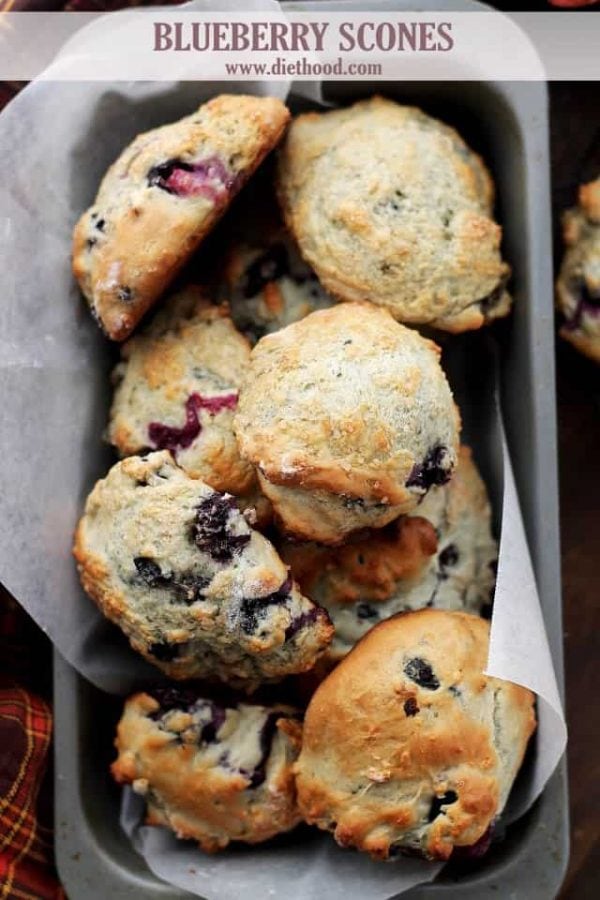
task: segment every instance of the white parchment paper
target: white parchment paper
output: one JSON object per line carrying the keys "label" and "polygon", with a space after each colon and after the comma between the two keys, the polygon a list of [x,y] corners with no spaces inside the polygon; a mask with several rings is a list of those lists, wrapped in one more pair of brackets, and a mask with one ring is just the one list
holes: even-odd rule
{"label": "white parchment paper", "polygon": [[[72,533],[87,493],[115,460],[102,441],[109,400],[108,376],[116,351],[99,333],[77,291],[70,272],[70,239],[74,222],[93,199],[101,175],[122,149],[138,132],[181,117],[205,99],[224,90],[287,95],[289,84],[53,83],[31,84],[0,115],[0,155],[3,171],[0,187],[0,269],[2,281],[0,312],[1,467],[0,579],[52,640],[63,656],[85,677],[106,691],[125,694],[158,673],[135,654],[117,629],[104,620],[80,588],[71,553]],[[465,440],[473,445],[501,517],[500,554],[488,673],[528,686],[537,693],[539,722],[533,763],[510,803],[511,819],[525,811],[544,787],[564,750],[566,731],[506,443],[494,404],[494,365],[476,334],[448,340],[444,359],[465,420]],[[121,823],[156,875],[209,900],[261,900],[270,896],[301,900],[323,897],[324,885],[329,900],[382,900],[434,877],[440,867],[408,858],[386,866],[336,847],[329,837],[316,833],[302,842],[228,852],[210,858],[161,829],[142,827],[140,799],[126,792]],[[464,367],[479,355],[479,378],[469,378]],[[303,95],[318,96],[318,89],[303,87]]]}

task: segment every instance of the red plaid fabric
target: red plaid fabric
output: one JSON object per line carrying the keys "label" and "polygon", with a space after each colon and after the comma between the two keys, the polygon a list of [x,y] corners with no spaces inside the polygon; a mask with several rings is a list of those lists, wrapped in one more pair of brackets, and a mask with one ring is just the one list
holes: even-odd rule
{"label": "red plaid fabric", "polygon": [[3,676],[0,682],[0,898],[22,898],[26,900],[57,900],[66,896],[53,874],[52,832],[50,828],[42,824],[38,816],[38,799],[51,737],[52,717],[46,702]]}

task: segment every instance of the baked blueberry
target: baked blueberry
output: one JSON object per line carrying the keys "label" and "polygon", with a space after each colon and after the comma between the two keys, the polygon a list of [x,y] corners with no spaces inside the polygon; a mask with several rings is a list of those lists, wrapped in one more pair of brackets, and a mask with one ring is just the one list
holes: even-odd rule
{"label": "baked blueberry", "polygon": [[303,596],[270,542],[250,526],[230,495],[218,493],[198,479],[193,479],[177,466],[168,452],[162,450],[143,457],[131,457],[115,465],[90,495],[76,533],[75,553],[83,586],[105,614],[122,628],[134,648],[173,678],[219,680],[251,691],[264,681],[271,681],[311,668],[331,640],[332,628],[326,613]]}

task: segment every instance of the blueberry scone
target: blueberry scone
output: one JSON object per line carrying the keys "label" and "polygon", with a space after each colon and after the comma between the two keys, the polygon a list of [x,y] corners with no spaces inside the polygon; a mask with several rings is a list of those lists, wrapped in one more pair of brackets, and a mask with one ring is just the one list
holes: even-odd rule
{"label": "blueberry scone", "polygon": [[535,726],[534,695],[523,687],[484,675],[488,654],[489,622],[462,612],[423,610],[400,614],[375,627],[319,686],[310,703],[305,718],[301,753],[295,766],[299,808],[306,821],[333,832],[339,845],[356,848],[382,860],[403,852],[435,859],[448,859],[454,848],[482,846],[504,806]]}
{"label": "blueberry scone", "polygon": [[579,188],[579,205],[565,213],[563,220],[563,236],[567,247],[557,284],[557,298],[558,306],[566,320],[560,331],[561,336],[572,343],[578,350],[596,362],[600,362],[600,177],[594,181]]}
{"label": "blueberry scone", "polygon": [[315,312],[300,321],[261,339],[252,351],[248,378],[242,388],[234,425],[242,457],[256,465],[262,490],[272,503],[283,529],[300,538],[334,544],[361,527],[382,527],[402,513],[413,509],[432,485],[444,483],[450,478],[458,453],[459,416],[439,360],[438,346],[394,321],[387,311],[367,303],[348,303]]}
{"label": "blueberry scone", "polygon": [[73,241],[73,271],[94,315],[107,335],[114,340],[126,339],[146,311],[151,307],[223,213],[234,196],[280,139],[289,119],[288,109],[276,98],[238,95],[221,95],[204,104],[193,114],[179,121],[139,135],[123,152],[104,177],[94,203],[76,224]]}
{"label": "blueberry scone", "polygon": [[439,539],[435,563],[436,584],[428,605],[444,609],[455,609],[480,614],[487,614],[493,599],[498,555],[498,546],[492,532],[491,509],[486,487],[475,463],[470,448],[461,446],[454,476],[448,484],[431,489],[417,509],[417,514],[425,518],[435,527]]}
{"label": "blueberry scone", "polygon": [[84,589],[97,602],[103,613],[123,630],[136,650],[174,679],[214,678],[252,691],[260,683],[309,669],[331,640],[332,629],[326,613],[304,598],[271,543],[250,527],[230,494],[218,493],[199,479],[192,479],[174,463],[169,452],[163,450],[144,457],[131,457],[114,465],[105,479],[98,482],[89,496],[76,532],[74,551]]}
{"label": "blueberry scone", "polygon": [[108,438],[122,457],[158,449],[170,450],[181,467],[192,477],[201,478],[215,489],[239,495],[249,492],[255,481],[254,468],[240,457],[232,425],[240,387],[249,367],[250,347],[247,341],[236,329],[224,308],[213,305],[197,288],[190,287],[170,299],[146,328],[123,345],[121,351],[122,360],[114,372],[116,387],[110,415]]}
{"label": "blueberry scone", "polygon": [[252,243],[236,243],[228,254],[225,269],[225,282],[232,318],[238,328],[254,343],[262,337],[303,318],[313,311],[331,306],[334,301],[322,288],[315,274],[301,257],[296,246],[284,228],[272,230]]}
{"label": "blueberry scone", "polygon": [[501,227],[493,220],[493,182],[484,164],[453,129],[418,110],[376,96],[345,109],[300,115],[293,120],[279,157],[278,191],[286,223],[325,289],[341,300],[367,300],[385,307],[401,322],[431,325],[454,333],[474,329],[508,312],[511,302],[506,286],[510,270],[500,255]]}
{"label": "blueberry scone", "polygon": [[241,702],[215,702],[193,688],[161,687],[128,698],[118,727],[116,742],[118,757],[110,769],[118,783],[132,784],[134,790],[145,798],[147,809],[147,824],[168,826],[180,838],[195,839],[205,852],[216,852],[235,840],[255,844],[291,829],[301,820],[296,804],[292,766],[298,754],[301,728],[299,711],[289,707],[276,705],[268,707]]}
{"label": "blueberry scone", "polygon": [[279,548],[283,561],[287,563],[302,592],[328,611],[335,630],[333,640],[321,660],[320,671],[328,669],[340,661],[375,624],[401,611],[422,608],[429,604],[437,589],[437,537],[433,524],[418,516],[403,516],[384,528],[350,539],[348,543],[335,547],[309,542],[284,541]]}
{"label": "blueberry scone", "polygon": [[342,659],[373,626],[397,613],[429,607],[483,614],[490,608],[495,580],[497,545],[491,530],[491,511],[486,489],[468,447],[461,446],[455,474],[446,485],[432,488],[414,514],[399,518],[385,528],[355,537],[339,547],[329,547],[311,542],[283,541],[279,550],[303,593],[328,611],[335,630],[333,641],[321,660],[320,670],[330,668]]}

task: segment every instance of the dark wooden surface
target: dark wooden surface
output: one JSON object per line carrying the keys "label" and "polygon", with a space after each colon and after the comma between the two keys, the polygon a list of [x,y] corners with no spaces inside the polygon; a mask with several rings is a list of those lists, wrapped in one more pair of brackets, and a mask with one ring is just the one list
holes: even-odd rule
{"label": "dark wooden surface", "polygon": [[[557,395],[558,403],[562,560],[569,747],[568,753],[571,821],[571,861],[560,900],[592,900],[600,897],[600,710],[596,690],[600,685],[597,667],[600,619],[600,368],[580,356],[560,340],[557,349]],[[600,175],[600,84],[571,84],[551,85],[551,126],[556,263],[560,258],[559,213],[574,201],[578,182]]]}

